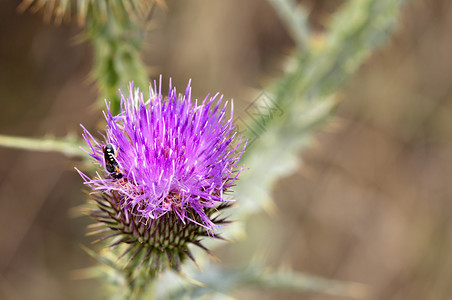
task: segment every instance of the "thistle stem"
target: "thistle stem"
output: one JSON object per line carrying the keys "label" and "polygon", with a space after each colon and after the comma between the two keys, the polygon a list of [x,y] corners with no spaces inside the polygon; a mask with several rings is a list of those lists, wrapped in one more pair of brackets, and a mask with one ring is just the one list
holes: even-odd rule
{"label": "thistle stem", "polygon": [[80,143],[76,139],[68,137],[69,138],[45,138],[47,137],[38,138],[20,137],[14,136],[0,135],[0,146],[18,149],[26,150],[30,150],[44,152],[59,152],[67,156],[72,157],[84,157],[84,152],[80,148]]}

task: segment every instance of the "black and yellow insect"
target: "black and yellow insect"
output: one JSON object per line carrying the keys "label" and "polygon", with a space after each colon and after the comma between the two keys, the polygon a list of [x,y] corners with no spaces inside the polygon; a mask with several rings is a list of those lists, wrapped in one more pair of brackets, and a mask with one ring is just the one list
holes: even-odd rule
{"label": "black and yellow insect", "polygon": [[109,172],[111,176],[115,179],[119,179],[123,177],[123,175],[119,169],[119,164],[116,158],[117,157],[117,153],[116,149],[114,145],[110,143],[108,143],[104,148],[104,158],[107,172]]}

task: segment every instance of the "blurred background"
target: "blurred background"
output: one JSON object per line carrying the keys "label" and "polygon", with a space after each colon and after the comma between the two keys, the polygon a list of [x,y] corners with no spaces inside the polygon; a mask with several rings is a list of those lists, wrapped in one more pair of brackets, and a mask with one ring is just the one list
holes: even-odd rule
{"label": "blurred background", "polygon": [[[372,299],[452,299],[452,184],[452,7],[447,0],[419,0],[411,3],[403,10],[397,31],[387,44],[375,52],[351,79],[344,90],[343,101],[329,126],[317,133],[315,145],[303,153],[304,164],[294,176],[280,180],[274,194],[277,209],[274,213],[257,216],[247,226],[248,240],[219,249],[216,253],[228,265],[251,259],[259,248],[271,266],[289,265],[295,270],[334,279],[363,283],[369,286]],[[76,270],[91,266],[95,263],[79,246],[91,243],[85,234],[89,218],[71,218],[71,209],[83,203],[82,181],[72,167],[79,163],[56,153],[39,153],[0,148],[0,299],[100,299],[102,292],[97,281],[78,279]],[[192,77],[193,94],[198,98],[219,91],[234,102],[239,116],[253,100],[253,95],[266,88],[269,80],[282,74],[282,64],[291,51],[293,43],[271,6],[265,1],[168,1],[168,12],[157,9],[152,20],[143,56],[155,78],[161,72],[166,80],[171,76],[181,91]],[[89,78],[93,51],[89,44],[75,42],[82,30],[74,24],[53,25],[45,23],[40,14],[16,12],[20,1],[0,1],[0,134],[39,137],[45,135],[64,136],[69,133],[81,134],[79,122],[93,129],[101,118],[96,104],[96,90]],[[342,2],[336,0],[302,1],[308,10],[313,29],[320,35],[334,12]],[[240,299],[346,299],[332,296],[272,291],[242,290],[233,295]]]}

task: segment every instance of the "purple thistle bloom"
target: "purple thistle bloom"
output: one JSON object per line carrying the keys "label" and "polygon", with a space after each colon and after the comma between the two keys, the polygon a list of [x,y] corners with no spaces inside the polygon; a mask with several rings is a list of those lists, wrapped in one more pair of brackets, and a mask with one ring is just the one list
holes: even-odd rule
{"label": "purple thistle bloom", "polygon": [[[168,97],[162,97],[160,80],[159,87],[154,80],[154,89],[150,89],[150,98],[146,101],[142,94],[130,84],[128,98],[121,93],[121,112],[115,116],[111,114],[109,102],[105,116],[107,123],[106,137],[103,142],[97,141],[82,125],[84,132],[83,136],[89,146],[88,154],[98,162],[103,170],[93,179],[79,171],[86,184],[94,190],[93,195],[99,209],[90,214],[105,225],[112,232],[108,237],[120,237],[118,243],[124,242],[132,244],[138,241],[141,245],[137,253],[146,248],[149,252],[146,257],[154,250],[163,252],[168,244],[161,238],[168,230],[170,238],[169,244],[193,258],[187,251],[186,243],[191,242],[203,248],[199,243],[198,236],[214,235],[215,227],[228,223],[216,215],[217,210],[227,207],[230,201],[224,197],[229,192],[241,170],[236,167],[244,149],[237,153],[240,142],[234,143],[235,134],[231,110],[231,118],[226,117],[227,102],[222,104],[222,96],[206,97],[201,104],[191,99],[191,88],[189,83],[183,96],[177,94],[170,81]],[[168,254],[170,261],[174,251]]]}

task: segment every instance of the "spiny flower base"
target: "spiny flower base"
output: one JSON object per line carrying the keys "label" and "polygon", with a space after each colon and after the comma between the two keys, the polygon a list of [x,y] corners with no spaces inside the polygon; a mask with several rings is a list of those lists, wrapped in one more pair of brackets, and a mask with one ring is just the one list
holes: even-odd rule
{"label": "spiny flower base", "polygon": [[[212,236],[206,228],[193,222],[183,222],[175,212],[169,212],[159,218],[147,220],[138,214],[135,209],[125,208],[120,203],[121,197],[114,193],[92,193],[91,195],[96,205],[95,209],[90,210],[90,216],[101,224],[97,229],[89,233],[90,235],[99,234],[103,235],[96,242],[111,239],[109,247],[123,250],[119,257],[123,269],[133,270],[133,274],[137,274],[145,268],[147,275],[152,271],[158,272],[170,267],[179,271],[181,264],[187,257],[196,263],[188,247],[190,243],[195,245],[210,253],[200,242],[203,237],[223,238],[218,235]],[[219,212],[230,206],[230,202],[225,202],[214,208],[206,208],[205,213],[215,225],[223,225],[229,223],[225,218],[221,218]],[[197,213],[191,213],[192,217],[196,222],[202,223]]]}

